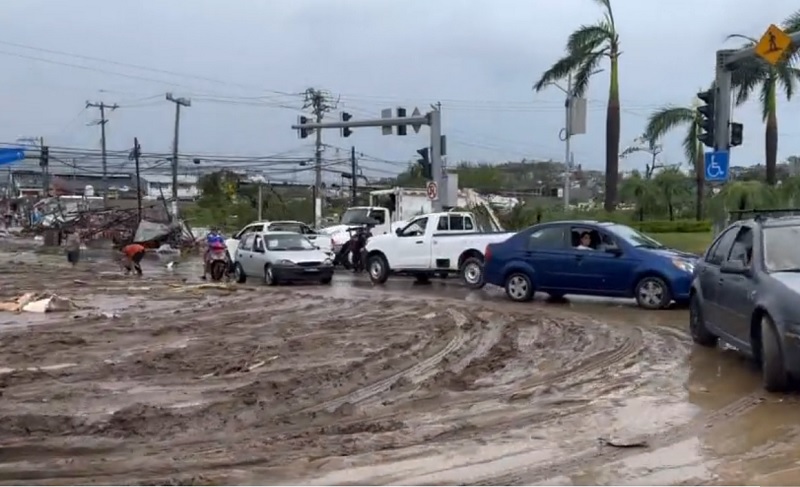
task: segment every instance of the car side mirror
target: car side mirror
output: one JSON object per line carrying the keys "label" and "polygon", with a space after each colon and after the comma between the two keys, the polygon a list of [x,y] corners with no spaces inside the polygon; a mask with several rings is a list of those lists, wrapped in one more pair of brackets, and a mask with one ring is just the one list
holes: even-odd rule
{"label": "car side mirror", "polygon": [[398,228],[395,230],[395,234],[398,236],[400,236],[402,233],[402,228]]}
{"label": "car side mirror", "polygon": [[611,247],[605,249],[605,252],[611,254],[615,256],[621,256],[623,253],[622,249],[618,247]]}
{"label": "car side mirror", "polygon": [[722,264],[720,268],[720,273],[730,274],[749,275],[749,268],[742,261],[738,260],[734,260],[732,261],[727,261]]}

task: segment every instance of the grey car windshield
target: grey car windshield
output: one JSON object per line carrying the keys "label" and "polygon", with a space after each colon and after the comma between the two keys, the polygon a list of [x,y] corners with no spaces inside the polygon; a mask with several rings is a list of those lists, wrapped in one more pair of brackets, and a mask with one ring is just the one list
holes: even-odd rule
{"label": "grey car windshield", "polygon": [[764,261],[767,272],[800,272],[800,250],[797,246],[797,242],[800,241],[800,226],[781,226],[779,227],[764,228],[763,232],[764,252]]}
{"label": "grey car windshield", "polygon": [[285,235],[271,235],[267,234],[265,238],[267,250],[274,251],[290,250],[294,251],[301,250],[313,250],[315,248],[308,239],[301,235],[293,235],[289,234]]}
{"label": "grey car windshield", "polygon": [[631,245],[635,247],[648,248],[666,248],[661,243],[626,225],[615,224],[607,227],[613,234],[629,243]]}

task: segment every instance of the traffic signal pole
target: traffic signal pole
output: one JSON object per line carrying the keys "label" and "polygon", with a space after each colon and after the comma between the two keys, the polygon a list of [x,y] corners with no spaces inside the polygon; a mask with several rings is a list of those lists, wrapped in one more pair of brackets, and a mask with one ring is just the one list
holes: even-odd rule
{"label": "traffic signal pole", "polygon": [[291,129],[300,131],[301,135],[311,129],[319,130],[324,129],[348,129],[370,127],[394,127],[412,125],[426,125],[430,127],[430,157],[432,177],[438,188],[439,197],[432,202],[434,211],[443,211],[447,197],[446,179],[444,173],[442,150],[441,112],[437,108],[422,116],[400,117],[359,120],[345,120],[325,122],[312,122],[307,119],[301,118],[302,123],[291,125]]}
{"label": "traffic signal pole", "polygon": [[[715,142],[714,147],[715,151],[728,151],[731,146],[731,101],[732,89],[731,76],[737,62],[750,59],[759,56],[756,51],[756,47],[748,47],[739,50],[725,49],[716,51],[715,102]],[[800,46],[800,32],[786,34],[791,40],[791,47]],[[741,132],[741,126],[737,129]]]}

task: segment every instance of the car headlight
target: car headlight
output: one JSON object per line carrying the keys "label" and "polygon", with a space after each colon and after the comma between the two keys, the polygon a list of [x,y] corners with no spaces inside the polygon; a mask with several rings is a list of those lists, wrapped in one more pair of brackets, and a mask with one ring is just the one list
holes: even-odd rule
{"label": "car headlight", "polygon": [[331,259],[326,259],[323,261],[323,265],[328,266],[333,264],[331,263],[333,263]]}
{"label": "car headlight", "polygon": [[283,260],[279,260],[275,263],[278,265],[295,265],[295,263],[293,261],[284,259]]}
{"label": "car headlight", "polygon": [[681,270],[690,274],[693,274],[695,266],[693,262],[688,261],[679,259],[673,259],[672,262],[674,266]]}

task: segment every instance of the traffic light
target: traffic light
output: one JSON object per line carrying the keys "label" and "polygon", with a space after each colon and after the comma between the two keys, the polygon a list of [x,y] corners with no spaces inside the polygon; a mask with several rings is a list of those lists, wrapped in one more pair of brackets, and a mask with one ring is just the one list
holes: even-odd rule
{"label": "traffic light", "polygon": [[697,93],[697,97],[706,104],[697,108],[697,114],[699,121],[699,125],[700,131],[697,136],[698,140],[708,147],[715,148],[715,88],[707,91]]}
{"label": "traffic light", "polygon": [[429,147],[425,147],[417,151],[421,158],[416,161],[420,166],[422,170],[422,174],[425,179],[431,180],[433,179],[432,168],[429,156]]}
{"label": "traffic light", "polygon": [[741,145],[743,141],[743,125],[740,123],[730,123],[730,146],[735,147]]}
{"label": "traffic light", "polygon": [[49,164],[49,147],[47,146],[42,146],[41,148],[40,159],[40,164],[39,162],[40,167],[47,167]]}
{"label": "traffic light", "polygon": [[[407,125],[398,125],[397,128],[397,135],[400,136],[406,136],[407,134]],[[398,106],[397,111],[397,118],[405,118],[406,116],[406,109]]]}
{"label": "traffic light", "polygon": [[[352,130],[348,127],[344,127],[343,129],[342,127],[341,133],[342,137],[348,137],[352,134]],[[351,113],[343,112],[341,114],[341,119],[344,123],[345,122],[349,121],[352,117]]]}
{"label": "traffic light", "polygon": [[[308,137],[312,130],[301,127],[299,130],[300,138],[303,139]],[[300,116],[299,119],[299,125],[305,125],[309,121],[308,117],[304,116]]]}

